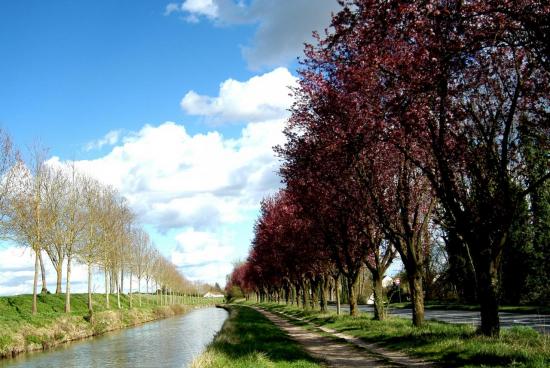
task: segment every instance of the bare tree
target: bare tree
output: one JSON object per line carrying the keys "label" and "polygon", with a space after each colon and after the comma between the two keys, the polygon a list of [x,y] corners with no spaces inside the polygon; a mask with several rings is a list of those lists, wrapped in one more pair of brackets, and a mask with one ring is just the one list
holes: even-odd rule
{"label": "bare tree", "polygon": [[55,293],[59,295],[62,291],[62,268],[66,257],[65,240],[65,230],[63,218],[66,198],[66,192],[69,185],[61,167],[45,167],[48,173],[44,179],[44,215],[47,216],[51,224],[49,231],[44,231],[44,239],[43,248],[50,260],[56,272],[56,288]]}
{"label": "bare tree", "polygon": [[[44,202],[44,186],[46,176],[48,173],[44,161],[45,151],[35,147],[31,153],[32,157],[31,164],[27,167],[21,162],[17,169],[18,175],[17,184],[13,189],[10,204],[11,202],[10,220],[9,227],[14,239],[20,244],[27,246],[35,253],[35,268],[33,286],[33,292],[32,313],[37,314],[37,295],[38,277],[42,247],[44,242],[46,229],[48,228],[51,217],[46,216]],[[45,277],[43,272],[43,289]]]}
{"label": "bare tree", "polygon": [[65,312],[69,314],[71,310],[70,297],[70,285],[72,260],[77,249],[77,244],[81,239],[85,224],[84,220],[85,218],[83,210],[82,195],[82,178],[78,173],[73,162],[69,164],[67,174],[69,177],[67,181],[69,185],[66,192],[66,204],[64,207],[63,220],[65,232],[64,242],[65,244],[65,250],[67,257],[66,286],[66,293]]}
{"label": "bare tree", "polygon": [[82,179],[82,204],[84,211],[84,216],[83,220],[84,226],[82,239],[76,253],[79,260],[87,266],[88,272],[88,309],[91,320],[93,317],[92,286],[92,281],[93,265],[99,263],[100,257],[100,247],[103,234],[102,235],[101,218],[102,214],[101,201],[101,184],[93,179],[83,176]]}
{"label": "bare tree", "polygon": [[19,154],[15,149],[9,135],[0,128],[0,238],[9,237],[10,233],[10,216],[11,212],[10,195],[17,184],[15,181],[19,178],[18,172],[17,172],[21,165]]}

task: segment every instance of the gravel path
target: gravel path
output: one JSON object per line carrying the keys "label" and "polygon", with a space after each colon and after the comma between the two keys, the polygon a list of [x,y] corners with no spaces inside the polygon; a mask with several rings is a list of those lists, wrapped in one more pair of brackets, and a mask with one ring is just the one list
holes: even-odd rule
{"label": "gravel path", "polygon": [[364,342],[357,338],[326,328],[320,327],[320,330],[335,337],[335,338],[328,337],[293,324],[288,321],[289,316],[282,317],[259,308],[254,308],[283,330],[293,339],[300,343],[310,355],[323,360],[331,367],[371,367],[376,368],[399,367],[423,367],[421,368],[435,367],[432,363],[412,358],[399,352],[391,351],[381,348],[374,344],[369,344]]}

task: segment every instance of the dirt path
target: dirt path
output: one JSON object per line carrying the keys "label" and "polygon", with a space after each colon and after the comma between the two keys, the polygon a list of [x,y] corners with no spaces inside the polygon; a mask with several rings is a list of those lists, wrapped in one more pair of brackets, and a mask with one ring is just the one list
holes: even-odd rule
{"label": "dirt path", "polygon": [[254,308],[283,330],[292,338],[302,344],[307,352],[314,357],[322,359],[327,362],[330,367],[371,367],[375,368],[398,367],[423,367],[421,368],[435,367],[432,363],[412,358],[400,353],[386,350],[373,344],[368,344],[357,338],[324,328],[319,328],[324,332],[346,341],[340,341],[305,329],[305,328],[292,324],[286,319],[280,316],[259,308]]}

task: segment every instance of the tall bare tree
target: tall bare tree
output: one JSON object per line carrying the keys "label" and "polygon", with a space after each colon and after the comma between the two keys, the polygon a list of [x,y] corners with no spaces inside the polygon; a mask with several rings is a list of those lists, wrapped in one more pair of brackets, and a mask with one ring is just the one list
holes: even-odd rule
{"label": "tall bare tree", "polygon": [[[20,162],[17,170],[18,172],[17,185],[13,188],[11,198],[11,206],[9,227],[14,239],[20,244],[27,246],[35,253],[35,268],[33,286],[33,292],[32,313],[37,314],[37,296],[38,276],[40,265],[41,252],[45,238],[45,234],[52,220],[52,218],[46,214],[44,203],[45,199],[44,190],[48,172],[44,161],[45,151],[35,146],[31,153],[31,163],[27,166]],[[43,272],[43,282],[45,277]]]}
{"label": "tall bare tree", "polygon": [[82,205],[84,210],[83,219],[84,226],[82,240],[79,244],[77,251],[77,256],[79,260],[87,266],[88,274],[88,311],[91,319],[93,316],[92,285],[93,265],[100,262],[100,248],[102,236],[101,217],[102,216],[101,209],[101,184],[95,180],[86,176],[82,176]]}

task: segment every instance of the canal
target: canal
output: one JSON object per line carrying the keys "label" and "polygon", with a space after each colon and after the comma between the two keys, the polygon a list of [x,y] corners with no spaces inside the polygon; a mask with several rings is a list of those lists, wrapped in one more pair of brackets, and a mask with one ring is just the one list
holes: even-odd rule
{"label": "canal", "polygon": [[212,340],[214,336],[221,328],[228,314],[224,309],[216,308],[195,309],[187,314],[153,322],[131,328],[113,332],[94,338],[62,345],[54,349],[42,352],[23,354],[13,359],[0,360],[0,367],[33,367],[37,368],[56,367],[169,367],[187,367],[195,357],[199,355]]}

